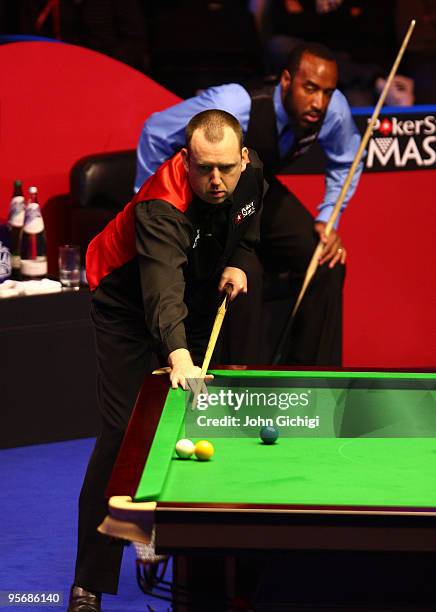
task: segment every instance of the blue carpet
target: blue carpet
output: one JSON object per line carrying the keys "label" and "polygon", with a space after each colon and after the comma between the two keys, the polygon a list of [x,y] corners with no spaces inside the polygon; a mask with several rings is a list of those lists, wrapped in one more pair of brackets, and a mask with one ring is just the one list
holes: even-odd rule
{"label": "blue carpet", "polygon": [[[0,591],[61,592],[65,603],[61,606],[31,604],[8,607],[0,605],[0,609],[45,611],[65,610],[74,571],[78,498],[88,459],[94,444],[94,439],[81,440],[3,450],[0,451],[0,477],[3,493],[0,499]],[[120,581],[119,595],[103,597],[103,610],[122,612],[150,611],[163,612],[171,609],[168,604],[142,594],[136,583],[135,570],[135,551],[131,545],[125,549]]]}

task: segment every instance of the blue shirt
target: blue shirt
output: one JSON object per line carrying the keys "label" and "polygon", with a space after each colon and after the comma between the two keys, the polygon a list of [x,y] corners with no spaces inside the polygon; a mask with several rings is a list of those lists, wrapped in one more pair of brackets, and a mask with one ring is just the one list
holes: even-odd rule
{"label": "blue shirt", "polygon": [[[197,96],[186,100],[165,110],[151,115],[144,125],[137,148],[137,171],[135,183],[136,192],[145,180],[155,172],[160,165],[185,145],[185,128],[190,119],[199,112],[214,108],[227,111],[237,118],[245,135],[247,131],[251,107],[251,98],[247,91],[239,84],[228,84],[210,88]],[[335,89],[317,140],[327,156],[325,195],[318,207],[319,213],[316,220],[326,222],[329,218],[360,144],[360,135],[352,117],[348,103],[342,93]],[[275,88],[273,100],[276,116],[277,132],[279,135],[288,123],[288,117],[281,100],[281,87],[279,83]],[[292,128],[285,132],[279,143],[280,155],[285,155],[292,145],[295,137]],[[343,205],[343,210],[356,188],[363,166],[362,161],[355,173]]]}

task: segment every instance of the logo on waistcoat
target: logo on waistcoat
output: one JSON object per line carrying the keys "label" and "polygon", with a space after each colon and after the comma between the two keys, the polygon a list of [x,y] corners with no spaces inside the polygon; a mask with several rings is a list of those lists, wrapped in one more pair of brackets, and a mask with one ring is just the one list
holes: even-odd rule
{"label": "logo on waistcoat", "polygon": [[253,201],[241,208],[236,214],[234,220],[235,225],[239,225],[244,219],[250,216],[256,212],[254,201]]}

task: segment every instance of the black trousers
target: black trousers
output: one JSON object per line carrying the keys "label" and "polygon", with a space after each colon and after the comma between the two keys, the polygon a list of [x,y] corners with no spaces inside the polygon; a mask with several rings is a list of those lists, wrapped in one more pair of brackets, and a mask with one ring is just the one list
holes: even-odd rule
{"label": "black trousers", "polygon": [[[259,364],[259,359],[265,283],[269,283],[278,272],[289,272],[291,277],[289,315],[298,296],[306,271],[320,238],[314,231],[314,220],[312,216],[296,197],[274,178],[264,199],[261,229],[261,240],[258,252],[259,261],[253,261],[249,270],[248,296],[244,298],[238,297],[231,307],[227,316],[225,335],[225,363]],[[287,365],[340,366],[342,361],[342,292],[345,276],[345,265],[337,264],[332,269],[326,263],[318,268],[305,294],[294,319],[287,348],[281,363]]]}
{"label": "black trousers", "polygon": [[92,304],[91,311],[95,332],[97,364],[97,389],[101,426],[87,469],[79,500],[79,513],[78,542],[75,579],[75,584],[92,591],[112,593],[116,593],[123,548],[122,544],[98,533],[97,528],[107,514],[107,504],[105,498],[105,492],[133,407],[144,377],[150,370],[152,357],[151,342],[144,325],[138,319],[104,309]]}

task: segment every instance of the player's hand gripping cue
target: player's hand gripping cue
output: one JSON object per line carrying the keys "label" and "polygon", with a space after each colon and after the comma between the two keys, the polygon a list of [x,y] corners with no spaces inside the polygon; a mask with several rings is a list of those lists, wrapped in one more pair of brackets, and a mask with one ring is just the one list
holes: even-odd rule
{"label": "player's hand gripping cue", "polygon": [[220,281],[218,288],[220,292],[225,290],[228,294],[230,302],[232,301],[241,293],[246,294],[248,289],[247,284],[247,277],[244,271],[239,268],[233,267],[226,267],[223,272]]}

